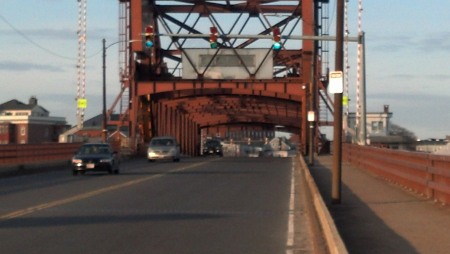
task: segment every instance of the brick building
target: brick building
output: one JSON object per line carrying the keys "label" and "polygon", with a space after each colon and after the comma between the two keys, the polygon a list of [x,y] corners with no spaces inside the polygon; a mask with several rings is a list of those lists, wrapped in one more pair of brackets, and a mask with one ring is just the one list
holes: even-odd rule
{"label": "brick building", "polygon": [[11,100],[0,105],[0,144],[18,144],[54,142],[58,142],[59,134],[68,128],[68,126],[64,117],[52,117],[46,109],[39,105],[36,97],[30,97],[28,104],[26,104],[17,100]]}

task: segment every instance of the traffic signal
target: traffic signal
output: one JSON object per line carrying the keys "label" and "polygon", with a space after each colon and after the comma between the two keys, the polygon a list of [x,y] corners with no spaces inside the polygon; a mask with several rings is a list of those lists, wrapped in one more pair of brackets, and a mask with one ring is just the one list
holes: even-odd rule
{"label": "traffic signal", "polygon": [[273,50],[278,51],[282,48],[281,40],[281,36],[280,29],[278,27],[274,27],[272,31],[273,33]]}
{"label": "traffic signal", "polygon": [[212,49],[216,49],[218,46],[217,42],[218,36],[218,32],[217,27],[210,27],[210,37],[209,42],[210,40],[210,46]]}
{"label": "traffic signal", "polygon": [[150,48],[154,45],[153,41],[154,39],[154,35],[153,26],[147,26],[145,30],[145,35],[144,33],[145,39],[145,46],[146,48]]}

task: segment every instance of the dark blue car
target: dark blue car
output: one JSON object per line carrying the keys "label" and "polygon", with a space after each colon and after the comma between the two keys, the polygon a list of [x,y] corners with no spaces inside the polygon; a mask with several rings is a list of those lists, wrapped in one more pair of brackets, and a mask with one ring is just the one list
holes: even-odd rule
{"label": "dark blue car", "polygon": [[92,171],[105,171],[111,174],[119,174],[119,158],[117,152],[113,151],[112,147],[106,143],[88,143],[83,145],[82,145],[72,159],[72,169],[73,175],[82,174]]}

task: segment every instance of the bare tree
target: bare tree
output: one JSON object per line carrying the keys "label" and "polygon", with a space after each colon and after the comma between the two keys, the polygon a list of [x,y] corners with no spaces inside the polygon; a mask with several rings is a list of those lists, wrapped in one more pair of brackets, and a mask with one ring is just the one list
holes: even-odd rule
{"label": "bare tree", "polygon": [[401,136],[407,138],[408,140],[415,141],[417,140],[417,136],[411,131],[403,127],[396,124],[391,124],[390,132],[389,135]]}

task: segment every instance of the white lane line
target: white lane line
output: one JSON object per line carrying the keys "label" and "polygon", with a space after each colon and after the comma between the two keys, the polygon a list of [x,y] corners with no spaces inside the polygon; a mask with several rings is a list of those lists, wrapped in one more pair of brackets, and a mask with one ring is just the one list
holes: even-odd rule
{"label": "white lane line", "polygon": [[295,201],[295,177],[294,173],[295,167],[295,160],[292,160],[291,175],[291,181],[290,196],[289,205],[288,226],[287,238],[286,247],[287,245],[286,253],[289,254],[293,253],[294,241],[294,231]]}

